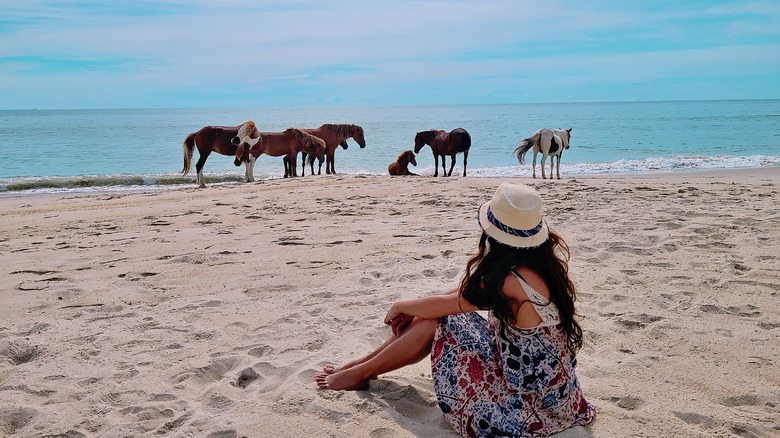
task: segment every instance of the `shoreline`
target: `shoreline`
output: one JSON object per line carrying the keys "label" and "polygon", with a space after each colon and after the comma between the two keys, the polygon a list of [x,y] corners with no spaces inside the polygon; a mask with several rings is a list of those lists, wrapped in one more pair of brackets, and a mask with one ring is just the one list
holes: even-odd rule
{"label": "shoreline", "polygon": [[[38,196],[96,195],[108,193],[130,193],[151,192],[188,189],[198,183],[193,179],[191,183],[163,185],[154,184],[132,185],[116,185],[94,186],[87,189],[65,188],[58,192],[51,192],[46,189],[34,189],[14,191],[0,191],[0,199],[17,197]],[[659,178],[663,179],[685,175],[694,175],[716,177],[724,177],[728,175],[739,176],[743,174],[763,173],[776,171],[780,166],[763,166],[759,167],[720,169],[682,169],[678,170],[646,171],[630,173],[592,174],[563,175],[563,179],[575,179],[634,178]],[[535,180],[529,176],[469,176],[466,178],[489,179],[524,179]],[[218,181],[209,182],[207,188],[212,186],[233,185],[245,184],[245,181]],[[389,175],[369,174],[354,174],[344,173],[337,176],[389,177]],[[280,176],[256,181],[258,183],[281,180],[285,179]],[[329,175],[316,175],[312,176],[307,174],[304,178],[332,177]],[[431,175],[419,175],[423,178],[434,176]],[[536,179],[540,181],[546,181],[541,178]]]}
{"label": "shoreline", "polygon": [[545,201],[545,216],[571,247],[570,273],[577,288],[585,345],[578,355],[577,372],[586,398],[598,409],[594,424],[562,432],[561,437],[622,436],[772,436],[780,423],[780,349],[780,209],[780,167],[642,175],[564,176],[562,180],[489,177],[446,178],[345,175],[270,180],[156,191],[47,194],[0,198],[0,278],[0,432],[19,437],[65,434],[72,436],[162,434],[204,436],[405,436],[456,437],[438,409],[430,377],[430,360],[379,377],[366,392],[318,391],[312,377],[325,365],[338,365],[379,345],[390,331],[381,322],[391,302],[445,291],[457,285],[478,238],[475,209],[490,198],[500,182],[510,180],[534,186]]}

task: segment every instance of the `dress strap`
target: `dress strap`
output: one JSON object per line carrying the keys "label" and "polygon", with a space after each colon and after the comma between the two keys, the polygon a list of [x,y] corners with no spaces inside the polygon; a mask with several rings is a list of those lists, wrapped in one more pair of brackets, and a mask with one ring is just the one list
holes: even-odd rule
{"label": "dress strap", "polygon": [[516,277],[519,281],[530,301],[536,306],[544,306],[550,304],[550,301],[530,286],[524,279],[517,271],[513,269],[512,272]]}
{"label": "dress strap", "polygon": [[534,309],[543,321],[536,327],[554,326],[560,323],[560,318],[557,307],[548,299],[532,288],[514,268],[512,272],[516,277],[521,285]]}

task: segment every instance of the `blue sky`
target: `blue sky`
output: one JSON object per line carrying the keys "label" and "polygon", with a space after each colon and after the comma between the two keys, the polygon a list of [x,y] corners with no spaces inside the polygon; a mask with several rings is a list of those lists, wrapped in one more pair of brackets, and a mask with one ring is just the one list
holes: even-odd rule
{"label": "blue sky", "polygon": [[232,107],[419,104],[780,98],[780,2],[776,1],[531,1],[518,0],[404,1],[335,0],[331,1],[177,1],[71,1],[3,0],[0,6],[0,109]]}

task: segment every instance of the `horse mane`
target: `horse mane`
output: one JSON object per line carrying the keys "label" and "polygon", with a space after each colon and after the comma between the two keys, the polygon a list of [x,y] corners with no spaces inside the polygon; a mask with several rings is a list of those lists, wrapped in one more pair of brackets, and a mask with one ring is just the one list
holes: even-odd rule
{"label": "horse mane", "polygon": [[290,127],[285,132],[291,133],[297,141],[306,147],[315,147],[318,145],[324,149],[325,147],[325,142],[320,138],[310,134],[298,128]]}
{"label": "horse mane", "polygon": [[251,120],[247,120],[239,129],[239,133],[240,132],[242,128],[244,131],[244,135],[240,137],[243,143],[244,140],[245,142],[247,137],[252,138],[254,138],[253,135],[257,131],[255,123]]}
{"label": "horse mane", "polygon": [[409,159],[409,155],[413,156],[413,152],[410,150],[406,150],[399,154],[397,158],[397,162],[400,163],[404,160],[408,162],[410,161]]}
{"label": "horse mane", "polygon": [[321,127],[329,130],[339,137],[352,137],[356,131],[363,129],[359,126],[354,124],[323,124]]}

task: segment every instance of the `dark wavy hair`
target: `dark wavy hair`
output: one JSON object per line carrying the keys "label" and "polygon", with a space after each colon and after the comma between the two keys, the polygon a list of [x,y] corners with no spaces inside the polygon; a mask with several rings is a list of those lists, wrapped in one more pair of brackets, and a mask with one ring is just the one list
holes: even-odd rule
{"label": "dark wavy hair", "polygon": [[575,307],[576,295],[575,287],[568,276],[568,263],[570,252],[568,246],[558,234],[550,230],[549,237],[541,246],[534,248],[513,248],[496,241],[483,232],[479,242],[478,252],[469,260],[465,274],[460,285],[459,292],[465,300],[482,310],[490,310],[499,322],[499,333],[506,339],[506,328],[515,324],[516,316],[507,297],[502,290],[505,279],[514,269],[521,266],[529,268],[541,276],[549,290],[552,303],[557,307],[570,350],[575,354],[582,346],[582,330],[575,319],[576,313]]}

